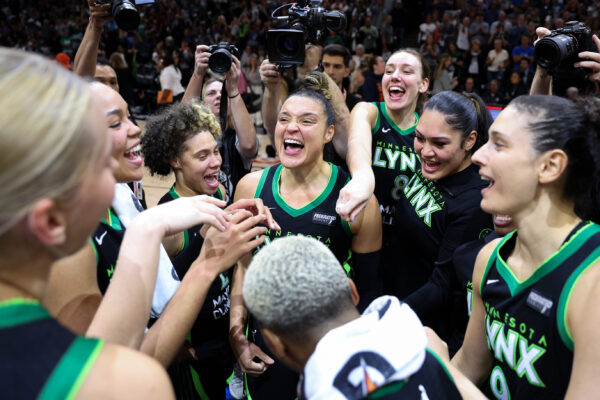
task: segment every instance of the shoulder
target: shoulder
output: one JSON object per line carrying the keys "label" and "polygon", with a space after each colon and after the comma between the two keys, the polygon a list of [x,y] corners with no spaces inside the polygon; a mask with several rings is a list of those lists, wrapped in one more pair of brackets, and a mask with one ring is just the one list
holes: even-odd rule
{"label": "shoulder", "polygon": [[78,398],[94,398],[101,399],[124,398],[165,399],[170,399],[174,397],[172,387],[166,371],[157,361],[139,352],[123,347],[109,344],[105,344],[90,370],[77,395]]}
{"label": "shoulder", "polygon": [[473,273],[473,285],[479,292],[481,287],[481,282],[486,272],[489,261],[493,254],[495,249],[503,238],[499,238],[491,241],[482,247],[477,256]]}
{"label": "shoulder", "polygon": [[[263,173],[266,173],[267,169],[255,171],[248,174],[243,177],[238,183],[236,187],[235,194],[235,200],[247,198],[253,198],[256,190],[261,180]],[[269,168],[276,168],[273,166]]]}

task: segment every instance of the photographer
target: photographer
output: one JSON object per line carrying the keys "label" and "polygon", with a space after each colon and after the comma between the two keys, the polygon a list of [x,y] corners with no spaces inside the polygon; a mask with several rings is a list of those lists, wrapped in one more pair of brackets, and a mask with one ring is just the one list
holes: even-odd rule
{"label": "photographer", "polygon": [[[597,53],[589,51],[585,51],[578,54],[578,55],[583,61],[575,62],[574,67],[579,68],[589,68],[592,72],[589,74],[588,79],[595,83],[597,92],[600,79],[600,53]],[[552,78],[548,71],[539,65],[537,65],[536,71],[532,83],[529,95],[538,94],[552,94]],[[538,39],[535,43],[536,46],[541,39],[551,34],[551,31],[543,27],[537,27],[536,32]],[[597,48],[598,52],[600,52],[600,40],[597,35],[593,35],[592,39]]]}
{"label": "photographer", "polygon": [[[228,201],[232,198],[237,183],[246,173],[250,172],[253,160],[256,156],[258,151],[258,141],[253,123],[238,89],[238,82],[241,72],[240,60],[232,54],[231,67],[225,75],[226,92],[228,97],[227,117],[223,136],[219,147],[223,160],[222,170],[225,175],[221,174],[219,180],[225,185],[228,195]],[[211,55],[208,46],[199,44],[196,48],[195,63],[195,69],[181,102],[188,102],[195,98],[202,97],[202,101],[207,105],[216,116],[220,117],[221,96],[223,83],[218,80],[208,81],[203,89],[203,81],[209,67],[209,59]]]}

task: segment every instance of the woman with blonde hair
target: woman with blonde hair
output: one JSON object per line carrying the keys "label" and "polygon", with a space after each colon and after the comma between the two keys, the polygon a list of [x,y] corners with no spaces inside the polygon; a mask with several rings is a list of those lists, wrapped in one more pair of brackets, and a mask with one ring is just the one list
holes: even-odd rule
{"label": "woman with blonde hair", "polygon": [[458,85],[458,81],[454,75],[455,69],[453,64],[452,59],[448,54],[442,54],[436,69],[433,75],[434,82],[433,87],[433,95],[443,91],[452,90]]}

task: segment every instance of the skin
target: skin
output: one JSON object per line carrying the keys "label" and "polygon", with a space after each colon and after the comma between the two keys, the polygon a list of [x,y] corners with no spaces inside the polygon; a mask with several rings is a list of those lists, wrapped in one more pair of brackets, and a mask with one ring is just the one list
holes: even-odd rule
{"label": "skin", "polygon": [[414,147],[422,163],[422,172],[424,177],[431,180],[438,180],[456,174],[471,165],[470,152],[477,138],[477,131],[471,131],[462,144],[462,134],[459,130],[453,129],[446,123],[444,114],[434,110],[427,109],[423,113],[415,130],[415,134]]}
{"label": "skin", "polygon": [[119,92],[119,86],[115,70],[111,66],[107,65],[97,65],[95,70],[94,79],[99,82],[104,84],[110,87],[115,91]]}
{"label": "skin", "polygon": [[341,56],[335,56],[327,54],[324,54],[321,63],[324,69],[324,71],[336,84],[341,90],[343,79],[348,76],[350,72],[350,68],[344,65],[344,58]]}
{"label": "skin", "polygon": [[[347,221],[352,221],[367,204],[373,193],[375,185],[375,181],[371,165],[372,139],[371,132],[376,123],[377,117],[377,107],[373,104],[361,102],[353,108],[350,118],[350,129],[349,133],[347,162],[352,178],[340,192],[336,209],[339,215]],[[408,52],[399,52],[394,54],[388,59],[382,79],[383,96],[387,113],[396,124],[402,129],[406,129],[415,124],[416,120],[414,115],[419,94],[426,92],[429,84],[429,78],[422,78],[422,67],[418,58]],[[392,88],[398,88],[401,92],[392,94]]]}
{"label": "skin", "polygon": [[[569,233],[581,220],[575,215],[573,201],[564,198],[562,194],[568,158],[562,149],[554,149],[538,154],[533,147],[533,139],[527,128],[528,119],[535,118],[510,106],[500,114],[491,127],[489,141],[473,155],[473,161],[480,166],[480,174],[490,181],[490,186],[482,191],[483,197],[481,205],[486,212],[510,214],[519,233],[513,250],[505,261],[517,279],[523,281],[532,275],[538,266],[558,250]],[[600,346],[595,342],[600,330],[595,322],[600,313],[600,307],[594,299],[600,292],[600,263],[595,263],[585,271],[575,285],[567,309],[567,327],[574,341],[573,367],[565,399],[571,399],[595,396],[594,378],[600,371],[597,361],[600,354]],[[451,362],[475,383],[482,383],[489,373],[492,357],[486,342],[484,320],[485,312],[478,284],[473,286],[473,309],[463,345]],[[476,261],[473,282],[480,282],[490,255],[498,242],[494,241],[482,249]]]}
{"label": "skin", "polygon": [[[279,114],[275,132],[275,144],[280,156],[280,161],[284,167],[279,184],[280,195],[291,207],[300,208],[308,204],[321,194],[328,183],[331,165],[323,161],[323,146],[331,140],[334,133],[334,126],[327,126],[325,112],[320,103],[313,99],[297,96],[292,96],[285,101]],[[242,371],[255,375],[261,375],[274,361],[259,348],[247,339],[244,333],[247,312],[242,297],[242,286],[245,270],[251,259],[247,259],[235,269],[232,284],[230,322],[230,340]],[[350,226],[353,233],[352,251],[356,253],[369,253],[381,249],[381,218],[376,199],[372,196],[365,210]],[[262,171],[257,171],[247,175],[240,181],[236,190],[235,199],[252,198],[258,185]],[[301,142],[304,146],[301,150],[289,148],[285,141],[291,139]],[[255,356],[259,358],[259,362],[254,361]]]}

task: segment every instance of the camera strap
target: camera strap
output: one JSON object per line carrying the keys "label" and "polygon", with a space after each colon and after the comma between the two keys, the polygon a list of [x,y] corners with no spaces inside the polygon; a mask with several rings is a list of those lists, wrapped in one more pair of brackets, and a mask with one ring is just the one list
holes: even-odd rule
{"label": "camera strap", "polygon": [[226,80],[223,80],[223,82],[221,94],[221,98],[219,110],[220,116],[220,122],[222,135],[226,134],[225,133],[226,126],[227,120],[228,98],[228,94],[226,88]]}

